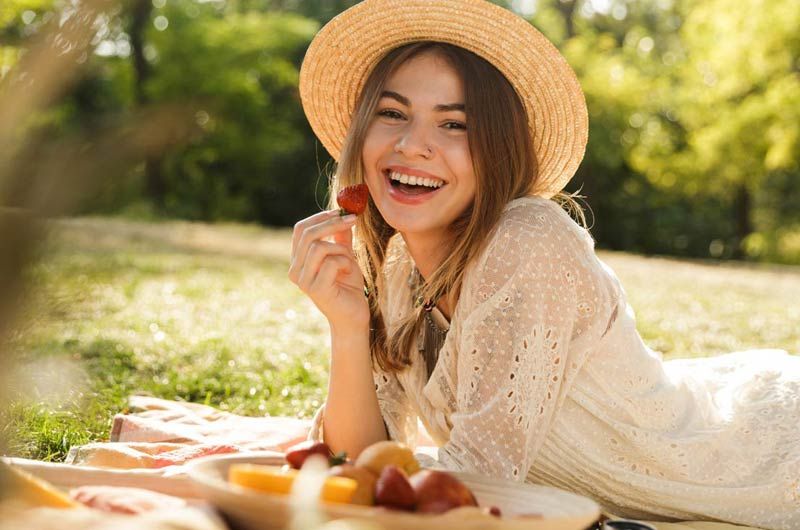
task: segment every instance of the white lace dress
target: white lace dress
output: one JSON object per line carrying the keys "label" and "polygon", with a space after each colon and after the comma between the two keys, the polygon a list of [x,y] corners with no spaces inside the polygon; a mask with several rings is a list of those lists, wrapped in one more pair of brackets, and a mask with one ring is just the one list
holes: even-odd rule
{"label": "white lace dress", "polygon": [[[374,374],[379,401],[390,437],[414,447],[419,418],[438,446],[438,463],[447,468],[558,487],[596,499],[606,511],[622,517],[662,520],[710,519],[784,530],[800,528],[800,358],[779,350],[756,350],[700,359],[666,361],[642,342],[623,289],[613,271],[596,257],[592,237],[552,201],[534,197],[510,202],[485,252],[467,271],[460,299],[451,318],[449,331],[429,381],[422,360],[397,375],[380,372]],[[399,236],[393,239],[385,271],[387,282],[384,316],[388,324],[412,309],[408,279],[414,267]]]}

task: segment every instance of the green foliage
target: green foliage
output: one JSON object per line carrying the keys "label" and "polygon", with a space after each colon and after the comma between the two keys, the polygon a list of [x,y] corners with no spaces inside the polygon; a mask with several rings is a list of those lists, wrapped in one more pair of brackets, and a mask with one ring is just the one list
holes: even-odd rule
{"label": "green foliage", "polygon": [[[169,27],[164,31],[151,30],[148,39],[154,50],[154,74],[145,88],[151,101],[177,100],[188,97],[203,101],[196,117],[207,133],[203,139],[169,155],[163,162],[168,186],[167,209],[171,214],[194,219],[236,219],[255,220],[271,224],[289,224],[313,204],[314,183],[308,176],[314,171],[314,160],[309,155],[308,146],[313,144],[297,99],[298,69],[302,53],[318,27],[314,22],[291,14],[234,13],[219,15],[211,5],[198,5],[188,2],[172,2],[166,8],[155,11],[154,17],[166,17]],[[300,178],[292,171],[297,171],[306,178]]]}
{"label": "green foliage", "polygon": [[[54,0],[3,0],[0,4],[0,82],[6,74],[18,61],[22,52],[19,43],[24,37],[35,33],[43,22],[45,16],[50,17]],[[0,94],[2,94],[2,86],[0,86]]]}
{"label": "green foliage", "polygon": [[789,0],[778,0],[766,6],[755,0],[743,4],[725,0],[706,2],[611,2],[607,13],[587,13],[587,2],[578,2],[574,17],[575,37],[565,40],[564,6],[572,3],[557,1],[543,3],[531,21],[562,46],[563,51],[577,71],[587,97],[591,124],[587,156],[570,188],[580,187],[588,195],[597,220],[596,234],[600,243],[609,247],[681,255],[735,256],[796,263],[792,243],[797,224],[795,212],[800,210],[800,156],[800,45],[795,30],[800,19],[800,5]]}
{"label": "green foliage", "polygon": [[0,30],[6,39],[10,35],[22,33],[14,29],[32,24],[35,20],[37,16],[52,9],[54,4],[54,0],[4,0],[0,5]]}
{"label": "green foliage", "polygon": [[[653,253],[797,262],[794,239],[800,224],[800,36],[800,4],[794,0],[707,0],[656,0],[593,2],[586,0],[492,0],[496,5],[518,9],[525,3],[529,20],[560,48],[575,68],[586,94],[590,115],[590,139],[585,159],[568,190],[586,194],[595,219],[594,232],[600,246]],[[110,175],[104,188],[84,206],[86,212],[123,213],[144,218],[173,217],[208,220],[235,219],[286,226],[320,208],[330,158],[312,134],[302,112],[297,91],[298,73],[305,49],[320,25],[357,2],[353,0],[237,0],[221,1],[171,0],[146,5],[148,18],[142,36],[145,76],[134,67],[132,10],[136,3],[125,3],[100,27],[97,52],[82,65],[85,75],[70,96],[40,119],[59,133],[76,131],[111,115],[124,115],[139,106],[139,87],[149,104],[193,100],[205,135],[125,174]],[[0,73],[19,59],[22,38],[35,34],[44,18],[53,15],[53,0],[13,0],[0,7]],[[163,196],[153,191],[151,175],[163,177]]]}
{"label": "green foliage", "polygon": [[671,108],[670,116],[655,116],[652,133],[641,135],[631,157],[634,167],[648,175],[653,181],[666,187],[681,186],[690,194],[705,190],[728,195],[741,183],[756,191],[769,172],[781,170],[799,171],[797,156],[800,151],[800,43],[796,30],[800,25],[800,3],[785,0],[766,3],[754,0],[733,3],[729,0],[687,2],[686,19],[680,32],[683,57],[667,75],[657,79],[659,91],[654,105]]}

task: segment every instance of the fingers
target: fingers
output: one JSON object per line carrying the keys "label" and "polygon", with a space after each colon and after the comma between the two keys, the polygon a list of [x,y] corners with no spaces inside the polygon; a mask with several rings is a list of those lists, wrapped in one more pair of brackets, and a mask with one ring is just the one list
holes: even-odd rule
{"label": "fingers", "polygon": [[323,220],[314,224],[304,225],[300,230],[299,237],[292,253],[292,261],[290,269],[294,268],[298,270],[302,267],[308,253],[308,249],[312,242],[317,241],[343,231],[348,231],[355,223],[356,216],[350,215],[342,217],[335,214],[330,217],[322,217]]}
{"label": "fingers", "polygon": [[297,279],[296,283],[302,290],[307,292],[308,289],[317,276],[324,262],[334,258],[338,262],[338,258],[342,258],[349,262],[353,260],[351,256],[349,248],[333,243],[318,240],[312,242],[302,266],[299,271],[290,271],[290,280],[292,272],[297,275]]}
{"label": "fingers", "polygon": [[292,247],[292,255],[294,255],[300,239],[304,231],[309,227],[320,223],[326,220],[334,218],[335,215],[338,215],[338,211],[334,210],[323,211],[311,216],[296,223],[293,228]]}
{"label": "fingers", "polygon": [[344,246],[349,249],[353,249],[353,238],[352,229],[343,230],[332,235],[334,242],[340,245]]}
{"label": "fingers", "polygon": [[315,277],[307,289],[311,291],[329,289],[335,285],[337,277],[341,273],[350,273],[355,264],[351,258],[340,255],[328,255],[324,261]]}

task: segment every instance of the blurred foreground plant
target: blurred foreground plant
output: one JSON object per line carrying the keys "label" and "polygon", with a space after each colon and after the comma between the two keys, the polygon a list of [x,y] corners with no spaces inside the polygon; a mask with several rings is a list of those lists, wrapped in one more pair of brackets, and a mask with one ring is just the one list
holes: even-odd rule
{"label": "blurred foreground plant", "polygon": [[[47,219],[71,213],[81,199],[92,192],[108,174],[120,175],[143,160],[196,137],[201,131],[194,118],[199,103],[186,102],[142,109],[122,117],[99,116],[79,132],[55,135],[47,127],[47,115],[83,75],[88,55],[94,52],[91,42],[107,18],[107,13],[119,8],[118,2],[110,0],[73,0],[66,3],[42,30],[22,45],[23,53],[18,63],[0,81],[0,294],[0,418],[4,415],[11,399],[18,399],[20,389],[36,390],[40,396],[43,391],[70,386],[69,369],[50,370],[52,382],[38,378],[35,385],[24,376],[41,372],[34,366],[19,366],[8,346],[8,339],[15,326],[28,289],[33,286],[26,284],[25,270],[39,255],[39,246],[46,234]],[[0,438],[0,454],[5,452],[5,442]]]}

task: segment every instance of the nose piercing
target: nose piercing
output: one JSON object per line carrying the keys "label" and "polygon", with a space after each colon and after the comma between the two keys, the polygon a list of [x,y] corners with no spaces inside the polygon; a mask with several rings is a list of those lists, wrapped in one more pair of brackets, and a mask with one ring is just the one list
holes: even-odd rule
{"label": "nose piercing", "polygon": [[[430,146],[426,144],[425,149],[425,154],[422,156],[428,157],[428,158],[433,155],[433,150]],[[394,152],[400,152],[401,150],[401,142],[398,142],[394,147]]]}

